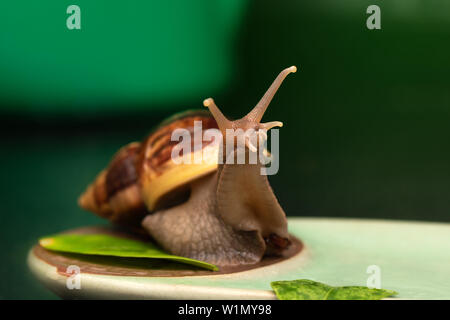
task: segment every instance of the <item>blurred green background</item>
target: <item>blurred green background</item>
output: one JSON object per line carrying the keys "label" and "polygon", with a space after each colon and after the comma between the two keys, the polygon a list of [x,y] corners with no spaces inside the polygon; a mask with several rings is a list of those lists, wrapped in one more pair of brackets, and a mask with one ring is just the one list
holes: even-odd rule
{"label": "blurred green background", "polygon": [[[280,172],[269,179],[288,216],[381,218],[449,222],[450,149],[448,145],[450,116],[450,2],[443,0],[379,0],[241,1],[171,1],[163,2],[129,1],[118,4],[105,1],[57,2],[47,0],[38,2],[22,1],[0,3],[0,103],[2,146],[0,153],[1,186],[0,299],[56,298],[33,279],[26,266],[26,252],[40,236],[75,227],[105,222],[77,207],[76,198],[120,146],[143,137],[154,125],[175,112],[200,107],[203,99],[212,96],[228,116],[237,118],[243,115],[257,102],[279,71],[295,63],[300,70],[287,78],[263,119],[283,121],[285,125],[280,132]],[[66,9],[72,3],[81,7],[81,30],[68,30],[65,25]],[[381,7],[381,30],[368,30],[366,9],[372,3]]]}

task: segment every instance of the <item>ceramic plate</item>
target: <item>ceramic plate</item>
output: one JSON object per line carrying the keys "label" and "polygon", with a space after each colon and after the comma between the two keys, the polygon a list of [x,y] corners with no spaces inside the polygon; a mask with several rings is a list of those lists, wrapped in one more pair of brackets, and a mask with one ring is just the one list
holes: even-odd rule
{"label": "ceramic plate", "polygon": [[375,270],[380,274],[381,287],[399,292],[398,299],[450,299],[450,224],[435,223],[406,222],[379,220],[289,218],[290,233],[301,239],[305,248],[298,254],[287,260],[251,270],[229,274],[174,277],[151,277],[138,274],[131,276],[84,273],[81,269],[80,280],[80,289],[68,289],[66,285],[68,277],[55,267],[36,255],[33,249],[29,252],[28,263],[34,275],[50,289],[62,298],[125,299],[276,299],[269,282],[277,280],[309,279],[337,286],[346,285],[366,285],[369,278]]}

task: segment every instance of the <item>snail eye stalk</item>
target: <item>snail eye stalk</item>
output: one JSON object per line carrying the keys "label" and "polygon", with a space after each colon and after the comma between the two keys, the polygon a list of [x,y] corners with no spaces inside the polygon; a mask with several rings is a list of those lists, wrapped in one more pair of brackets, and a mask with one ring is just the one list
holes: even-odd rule
{"label": "snail eye stalk", "polygon": [[223,114],[217,106],[212,98],[208,98],[203,101],[203,105],[209,109],[217,123],[221,131],[225,131],[226,128],[230,127],[231,121],[228,120]]}
{"label": "snail eye stalk", "polygon": [[247,120],[258,123],[260,122],[267,108],[274,96],[277,91],[288,74],[297,72],[297,66],[292,66],[287,68],[280,72],[280,73],[258,103],[245,117]]}

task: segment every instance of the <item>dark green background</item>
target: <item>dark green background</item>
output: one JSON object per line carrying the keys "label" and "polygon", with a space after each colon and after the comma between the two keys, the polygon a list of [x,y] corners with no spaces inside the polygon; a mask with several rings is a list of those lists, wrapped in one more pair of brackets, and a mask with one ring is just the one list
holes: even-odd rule
{"label": "dark green background", "polygon": [[[76,204],[77,197],[118,148],[127,142],[144,137],[151,127],[175,111],[200,107],[203,99],[213,94],[218,105],[231,117],[241,117],[256,103],[279,71],[283,68],[295,64],[300,70],[294,75],[290,75],[273,101],[264,119],[283,121],[285,125],[280,132],[280,172],[270,179],[277,195],[288,216],[341,217],[450,221],[449,209],[450,151],[449,145],[450,101],[450,4],[444,0],[402,1],[258,1],[246,4],[242,21],[233,23],[238,33],[228,47],[230,66],[227,72],[213,65],[215,59],[196,61],[178,54],[177,63],[197,66],[223,78],[213,85],[199,83],[193,92],[186,92],[186,99],[154,99],[103,101],[96,96],[91,102],[60,103],[50,98],[48,103],[59,106],[59,111],[38,113],[43,103],[21,98],[20,86],[1,97],[1,112],[2,148],[0,152],[1,187],[0,298],[55,298],[34,280],[26,268],[26,253],[39,236],[70,228],[103,222],[94,216],[79,209]],[[369,4],[379,4],[382,12],[382,30],[369,31],[365,25],[366,9]],[[3,60],[1,65],[14,70],[13,60]],[[0,73],[2,83],[7,83],[11,73]],[[147,29],[142,25],[139,36],[144,37]],[[214,16],[209,16],[210,24],[214,26]],[[123,59],[133,59],[131,52]],[[23,95],[31,93],[25,87]]]}

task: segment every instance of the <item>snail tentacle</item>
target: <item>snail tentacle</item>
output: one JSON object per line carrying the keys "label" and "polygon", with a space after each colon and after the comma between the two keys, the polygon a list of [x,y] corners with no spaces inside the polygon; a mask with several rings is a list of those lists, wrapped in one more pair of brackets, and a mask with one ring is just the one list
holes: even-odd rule
{"label": "snail tentacle", "polygon": [[212,98],[208,98],[203,101],[203,105],[209,109],[217,123],[220,130],[224,131],[225,129],[229,127],[230,123],[230,122],[223,114],[217,106]]}
{"label": "snail tentacle", "polygon": [[280,72],[280,73],[258,103],[245,117],[247,119],[254,122],[260,122],[267,108],[275,94],[281,85],[283,81],[289,73],[294,73],[298,70],[296,66],[292,66],[287,68]]}
{"label": "snail tentacle", "polygon": [[267,131],[275,127],[283,127],[283,123],[279,121],[271,121],[273,122],[263,123],[262,123],[259,125],[260,129],[266,130]]}

